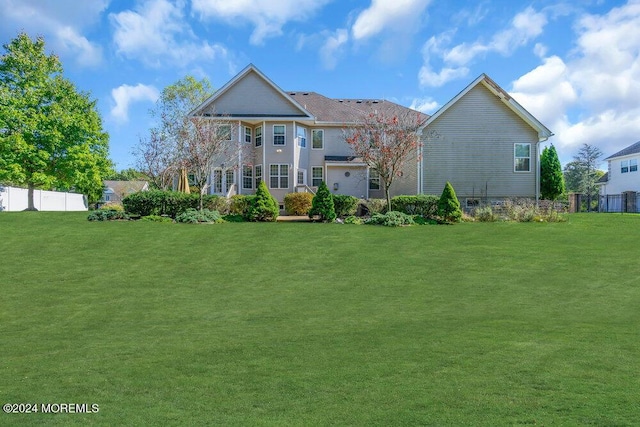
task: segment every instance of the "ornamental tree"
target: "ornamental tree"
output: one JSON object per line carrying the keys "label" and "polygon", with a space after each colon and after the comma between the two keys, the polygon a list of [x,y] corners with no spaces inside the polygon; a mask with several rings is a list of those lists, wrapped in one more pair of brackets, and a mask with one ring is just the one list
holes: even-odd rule
{"label": "ornamental tree", "polygon": [[322,181],[312,201],[312,206],[309,212],[309,216],[311,219],[314,215],[318,215],[322,221],[326,221],[333,222],[336,218],[335,208],[334,206],[333,197],[324,181]]}
{"label": "ornamental tree", "polygon": [[444,221],[449,223],[458,222],[461,220],[462,214],[459,201],[457,198],[455,191],[452,185],[447,181],[438,203],[438,215],[443,218]]}
{"label": "ornamental tree", "polygon": [[33,196],[35,188],[63,190],[74,190],[88,195],[90,203],[100,199],[103,187],[102,179],[110,173],[112,165],[108,157],[108,135],[103,131],[101,118],[96,109],[96,101],[90,99],[87,93],[79,92],[71,82],[63,77],[63,68],[57,56],[45,54],[45,41],[41,36],[34,41],[25,33],[21,33],[4,47],[5,52],[0,59],[0,181],[28,186],[28,210],[35,210]]}
{"label": "ornamental tree", "polygon": [[418,150],[420,143],[417,130],[424,121],[424,115],[416,111],[408,110],[389,115],[378,111],[366,115],[361,122],[352,127],[345,130],[344,135],[345,140],[350,146],[355,156],[362,159],[370,169],[378,173],[382,184],[387,202],[387,210],[391,211],[390,189],[395,179],[402,175],[406,162],[413,159],[418,160]]}
{"label": "ornamental tree", "polygon": [[564,193],[565,189],[564,178],[562,171],[562,168],[555,148],[552,144],[550,147],[545,147],[543,150],[540,161],[540,167],[541,171],[540,178],[540,191],[543,199],[551,200],[555,200]]}
{"label": "ornamental tree", "polygon": [[248,218],[251,221],[275,222],[279,214],[279,207],[277,202],[273,196],[270,193],[264,181],[261,180],[256,190],[255,197],[252,201],[249,209]]}

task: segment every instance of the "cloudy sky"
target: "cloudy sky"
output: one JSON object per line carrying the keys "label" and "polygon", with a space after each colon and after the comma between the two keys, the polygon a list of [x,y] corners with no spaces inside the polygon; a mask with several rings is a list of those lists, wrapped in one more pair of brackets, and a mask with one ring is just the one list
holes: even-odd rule
{"label": "cloudy sky", "polygon": [[556,146],[563,164],[571,160],[580,145],[586,143],[598,146],[606,156],[640,140],[640,0],[617,1],[611,0],[508,0],[151,0],[1,0],[0,5],[0,38],[5,45],[22,30],[33,37],[44,36],[48,49],[61,57],[66,77],[97,100],[104,126],[110,135],[111,156],[119,169],[135,166],[132,149],[153,124],[148,113],[163,88],[187,75],[209,79],[217,89],[251,62],[285,91],[314,91],[334,98],[384,98],[432,114],[482,73],[486,73],[556,134],[549,140]]}

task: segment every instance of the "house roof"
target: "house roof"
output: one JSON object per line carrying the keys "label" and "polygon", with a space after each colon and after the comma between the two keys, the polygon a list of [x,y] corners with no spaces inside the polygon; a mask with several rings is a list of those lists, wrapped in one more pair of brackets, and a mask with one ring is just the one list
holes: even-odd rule
{"label": "house roof", "polygon": [[106,180],[102,182],[106,188],[116,194],[120,195],[124,194],[127,195],[134,192],[142,191],[148,188],[148,181],[126,181],[110,180]]}
{"label": "house roof", "polygon": [[[312,120],[317,123],[334,124],[356,123],[361,122],[364,117],[371,113],[380,112],[386,115],[398,114],[415,111],[421,121],[425,121],[429,116],[417,111],[386,100],[374,99],[335,99],[329,98],[315,92],[305,91],[284,91],[253,65],[249,65],[201,104],[188,114],[193,115],[201,114],[206,108],[227,92],[239,81],[250,73],[254,73],[296,107],[302,114],[287,117]],[[251,116],[254,117],[263,116],[276,117],[272,115]],[[222,114],[225,112],[217,112]]]}
{"label": "house roof", "polygon": [[460,99],[478,85],[481,84],[496,96],[511,110],[530,126],[537,131],[540,141],[545,141],[554,134],[516,101],[502,88],[485,74],[483,73],[457,95],[448,102],[429,118],[421,128],[421,130],[425,128],[439,117]]}
{"label": "house roof", "polygon": [[599,184],[603,184],[607,182],[608,182],[609,175],[608,172],[604,172],[606,173],[600,177],[595,183],[596,185]]}
{"label": "house roof", "polygon": [[606,158],[605,160],[608,160],[613,158],[625,156],[640,153],[640,141],[639,141],[635,143]]}

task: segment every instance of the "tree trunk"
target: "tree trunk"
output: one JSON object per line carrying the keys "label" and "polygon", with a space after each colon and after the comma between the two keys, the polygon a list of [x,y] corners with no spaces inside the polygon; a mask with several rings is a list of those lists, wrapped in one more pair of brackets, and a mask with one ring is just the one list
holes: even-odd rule
{"label": "tree trunk", "polygon": [[37,211],[34,204],[34,192],[35,186],[31,183],[29,183],[28,188],[28,205],[27,209],[24,210],[26,211]]}

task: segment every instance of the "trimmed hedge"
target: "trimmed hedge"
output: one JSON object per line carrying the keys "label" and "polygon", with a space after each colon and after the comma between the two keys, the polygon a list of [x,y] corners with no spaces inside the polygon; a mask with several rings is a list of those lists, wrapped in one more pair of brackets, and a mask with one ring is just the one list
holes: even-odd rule
{"label": "trimmed hedge", "polygon": [[[189,209],[199,209],[199,194],[188,194],[180,192],[155,190],[132,193],[121,200],[126,211],[132,214],[143,216],[157,215],[159,216],[166,215],[174,219],[179,214]],[[213,195],[206,195],[203,199],[203,207],[212,210],[218,210],[226,212],[228,208],[226,199]]]}
{"label": "trimmed hedge", "polygon": [[404,195],[400,196],[396,196],[391,199],[391,203],[392,211],[402,212],[408,215],[420,215],[426,218],[436,218],[438,215],[438,207],[439,197],[432,195]]}
{"label": "trimmed hedge", "polygon": [[353,196],[346,195],[334,194],[333,197],[333,201],[335,213],[337,217],[346,217],[350,216],[355,215],[357,210],[358,206],[359,199]]}
{"label": "trimmed hedge", "polygon": [[312,206],[313,194],[305,192],[300,192],[298,193],[290,193],[286,194],[284,198],[284,202],[285,210],[288,215],[307,215]]}

